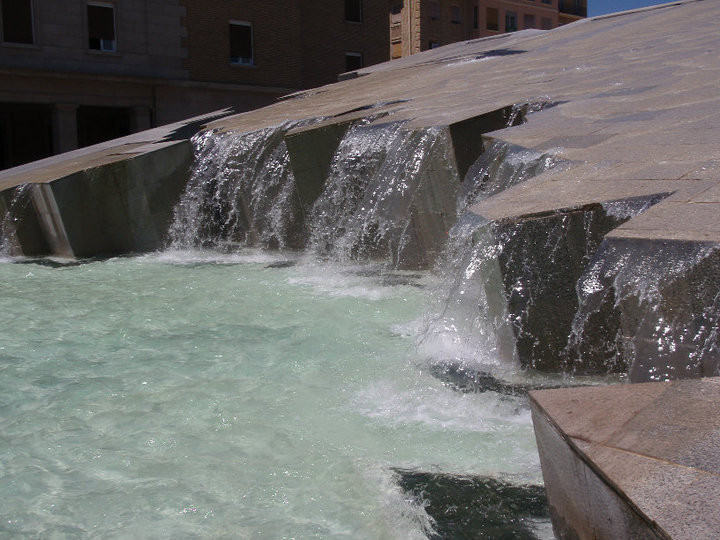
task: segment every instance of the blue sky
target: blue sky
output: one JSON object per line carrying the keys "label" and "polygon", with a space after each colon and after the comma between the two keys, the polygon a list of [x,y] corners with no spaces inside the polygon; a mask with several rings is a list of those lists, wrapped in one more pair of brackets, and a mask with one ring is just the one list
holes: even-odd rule
{"label": "blue sky", "polygon": [[672,0],[588,0],[588,16],[593,16],[622,11],[666,3]]}

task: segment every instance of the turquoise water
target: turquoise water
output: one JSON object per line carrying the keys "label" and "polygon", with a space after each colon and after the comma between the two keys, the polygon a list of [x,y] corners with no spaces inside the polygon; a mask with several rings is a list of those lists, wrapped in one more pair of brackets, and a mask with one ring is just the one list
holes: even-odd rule
{"label": "turquoise water", "polygon": [[[74,538],[422,538],[432,524],[421,504],[399,491],[392,468],[494,476],[520,483],[542,482],[529,412],[524,399],[456,392],[429,374],[427,356],[417,346],[435,279],[427,274],[384,273],[373,266],[331,266],[304,259],[290,267],[268,267],[278,259],[258,252],[224,256],[195,252],[178,252],[93,262],[56,268],[0,261],[0,474],[0,537]],[[548,536],[548,525],[540,522],[538,536]]]}

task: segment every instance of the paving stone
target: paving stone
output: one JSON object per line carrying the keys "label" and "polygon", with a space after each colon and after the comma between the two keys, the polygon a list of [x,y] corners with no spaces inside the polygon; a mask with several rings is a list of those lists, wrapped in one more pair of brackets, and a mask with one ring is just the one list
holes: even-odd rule
{"label": "paving stone", "polygon": [[586,388],[555,389],[531,392],[533,418],[553,520],[561,537],[626,538],[714,539],[720,537],[720,514],[715,510],[720,496],[720,419],[717,413],[720,402],[720,377],[706,379]]}

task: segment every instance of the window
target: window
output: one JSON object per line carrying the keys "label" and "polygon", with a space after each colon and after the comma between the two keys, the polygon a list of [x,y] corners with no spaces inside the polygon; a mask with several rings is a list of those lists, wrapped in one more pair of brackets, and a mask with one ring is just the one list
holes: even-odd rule
{"label": "window", "polygon": [[542,18],[541,19],[541,29],[545,30],[549,30],[552,29],[552,22],[550,18],[544,17]]}
{"label": "window", "polygon": [[232,21],[229,24],[230,52],[230,60],[231,64],[246,65],[254,65],[253,46],[253,38],[252,25],[246,22]]}
{"label": "window", "polygon": [[486,30],[499,31],[499,12],[497,8],[492,8],[488,7],[486,10]]}
{"label": "window", "polygon": [[474,6],[473,9],[473,28],[478,30],[479,26],[479,10],[478,6]]}
{"label": "window", "polygon": [[398,3],[394,3],[391,7],[390,14],[390,20],[392,25],[400,25],[402,22],[402,17],[403,3],[402,2]]}
{"label": "window", "polygon": [[3,41],[11,43],[34,44],[34,39],[32,9],[31,0],[2,0],[1,4],[2,16],[2,37]]}
{"label": "window", "polygon": [[362,53],[354,52],[348,52],[345,54],[346,66],[346,72],[354,71],[360,69],[364,66],[363,55]]}
{"label": "window", "polygon": [[440,5],[438,1],[431,1],[429,4],[429,15],[430,19],[435,20],[441,19],[440,18]]}
{"label": "window", "polygon": [[523,17],[523,25],[524,29],[531,29],[536,27],[535,24],[535,15],[529,14],[524,14]]}
{"label": "window", "polygon": [[455,24],[459,24],[461,21],[461,10],[459,6],[457,5],[451,5],[451,22]]}
{"label": "window", "polygon": [[114,10],[113,5],[98,3],[87,3],[88,28],[89,48],[93,50],[108,51],[116,51],[116,44]]}
{"label": "window", "polygon": [[352,22],[362,22],[363,18],[362,0],[345,0],[345,20]]}
{"label": "window", "polygon": [[550,4],[550,5],[552,4],[552,0],[541,0],[542,3],[546,4]]}
{"label": "window", "polygon": [[512,32],[517,30],[517,13],[510,11],[506,11],[505,16],[505,32]]}

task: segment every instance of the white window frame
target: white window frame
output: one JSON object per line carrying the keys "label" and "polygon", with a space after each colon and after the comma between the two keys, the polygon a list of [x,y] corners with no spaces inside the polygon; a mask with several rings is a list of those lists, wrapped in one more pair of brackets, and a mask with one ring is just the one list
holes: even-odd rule
{"label": "white window frame", "polygon": [[[108,8],[112,9],[113,17],[113,33],[116,39],[110,40],[100,39],[100,49],[93,49],[88,47],[90,51],[111,52],[117,52],[117,45],[118,39],[116,11],[116,7],[114,3],[110,2],[106,2],[90,0],[86,2],[86,18],[87,16],[87,6],[92,6]],[[89,35],[90,29],[89,18],[87,22],[88,41],[89,43]]]}

